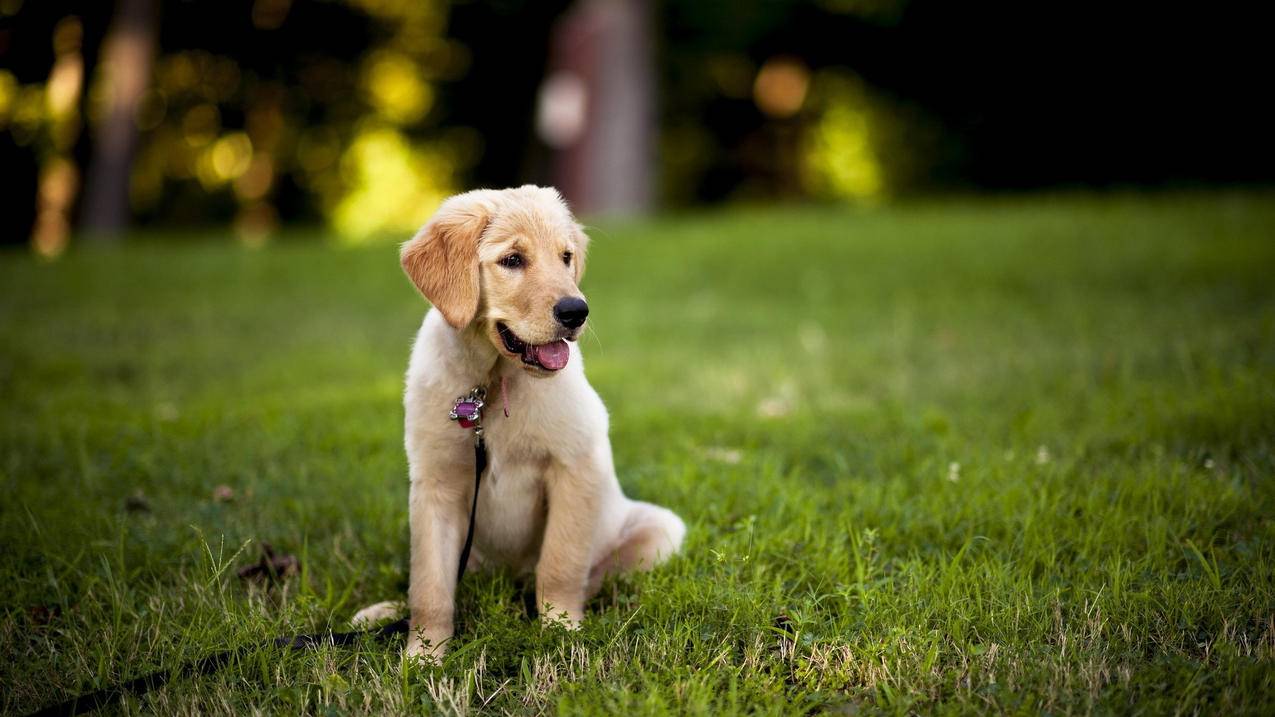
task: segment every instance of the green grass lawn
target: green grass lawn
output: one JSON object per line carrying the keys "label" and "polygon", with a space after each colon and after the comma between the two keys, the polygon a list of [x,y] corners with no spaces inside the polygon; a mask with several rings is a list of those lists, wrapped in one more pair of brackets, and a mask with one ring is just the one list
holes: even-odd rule
{"label": "green grass lawn", "polygon": [[[585,285],[593,312],[584,347],[589,375],[611,410],[616,463],[627,493],[673,507],[690,526],[684,554],[654,573],[610,583],[592,603],[582,632],[543,629],[524,615],[520,582],[500,573],[467,576],[460,591],[456,645],[440,669],[403,663],[399,642],[304,653],[258,650],[213,677],[180,680],[118,710],[170,714],[458,712],[588,714],[705,713],[1264,713],[1275,703],[1275,195],[1225,193],[948,200],[874,210],[811,208],[688,215],[596,228]],[[410,341],[426,307],[399,271],[393,244],[348,249],[317,241],[283,241],[256,252],[224,240],[176,238],[77,252],[49,265],[12,251],[0,256],[0,711],[15,714],[144,672],[285,633],[337,628],[361,605],[406,594],[407,469],[401,446],[401,383]],[[268,589],[243,584],[235,570],[258,559],[262,541],[300,557],[303,573]]]}

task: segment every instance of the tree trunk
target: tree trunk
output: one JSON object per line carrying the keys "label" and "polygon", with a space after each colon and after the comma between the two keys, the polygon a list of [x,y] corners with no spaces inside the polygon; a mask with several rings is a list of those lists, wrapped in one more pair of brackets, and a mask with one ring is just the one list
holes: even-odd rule
{"label": "tree trunk", "polygon": [[130,218],[129,193],[131,169],[139,138],[136,121],[139,104],[150,82],[158,25],[156,0],[119,0],[114,19],[102,46],[99,78],[106,104],[102,118],[94,129],[92,157],[90,161],[81,223],[86,237],[102,240],[116,240],[127,226]]}
{"label": "tree trunk", "polygon": [[620,215],[640,214],[649,210],[652,202],[655,86],[653,50],[650,37],[649,0],[581,0],[556,28],[552,40],[551,71],[541,95],[541,135],[555,150],[553,179],[576,211],[587,214]]}

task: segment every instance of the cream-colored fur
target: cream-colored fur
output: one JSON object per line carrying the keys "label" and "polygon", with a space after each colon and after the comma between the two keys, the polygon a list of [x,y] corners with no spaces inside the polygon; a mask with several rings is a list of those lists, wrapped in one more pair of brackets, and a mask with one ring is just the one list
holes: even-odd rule
{"label": "cream-colored fur", "polygon": [[[606,407],[586,380],[579,348],[574,341],[583,327],[568,328],[554,319],[554,304],[565,297],[583,298],[578,288],[588,239],[554,189],[526,186],[515,189],[474,191],[451,198],[402,250],[403,267],[432,304],[414,343],[405,390],[405,439],[410,471],[411,558],[408,603],[412,629],[407,646],[408,654],[439,659],[452,636],[457,566],[467,527],[473,486],[473,434],[447,418],[456,398],[481,385],[488,393],[483,419],[490,466],[480,489],[470,570],[496,563],[536,575],[536,597],[543,620],[558,620],[573,628],[579,626],[585,601],[608,575],[652,567],[678,551],[686,529],[681,519],[665,508],[628,499],[621,490],[612,462]],[[568,365],[556,371],[525,363],[503,343],[496,324],[502,323],[529,345],[570,339]],[[380,603],[360,611],[353,621],[364,625],[399,612],[399,603]],[[521,267],[509,268],[500,262],[515,252],[524,260]]]}

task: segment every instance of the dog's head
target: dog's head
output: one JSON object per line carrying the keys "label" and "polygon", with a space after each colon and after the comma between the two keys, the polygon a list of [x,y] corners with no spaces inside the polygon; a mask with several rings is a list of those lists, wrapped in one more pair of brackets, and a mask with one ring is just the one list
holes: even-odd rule
{"label": "dog's head", "polygon": [[556,190],[528,185],[514,189],[472,191],[449,198],[415,237],[402,246],[401,265],[421,293],[436,307],[451,326],[459,330],[475,328],[485,335],[504,357],[518,362],[535,375],[549,375],[567,365],[570,351],[565,341],[575,340],[582,330],[589,310],[578,284],[582,276],[588,239]]}

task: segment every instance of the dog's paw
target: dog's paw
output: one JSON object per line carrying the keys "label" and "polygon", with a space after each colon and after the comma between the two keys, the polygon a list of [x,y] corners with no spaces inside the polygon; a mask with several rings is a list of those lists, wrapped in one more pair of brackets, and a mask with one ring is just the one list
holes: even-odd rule
{"label": "dog's paw", "polygon": [[360,610],[351,618],[350,623],[357,629],[367,629],[389,620],[396,619],[402,615],[406,610],[405,604],[400,601],[386,601],[371,605]]}
{"label": "dog's paw", "polygon": [[424,665],[435,666],[440,665],[445,654],[445,648],[444,644],[433,645],[415,633],[409,637],[405,652],[406,657]]}
{"label": "dog's paw", "polygon": [[559,609],[555,609],[552,605],[546,604],[542,609],[540,613],[540,618],[542,626],[556,626],[564,628],[571,631],[579,631],[583,615],[581,614]]}

